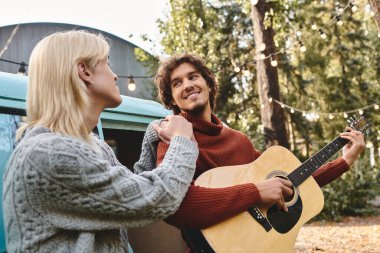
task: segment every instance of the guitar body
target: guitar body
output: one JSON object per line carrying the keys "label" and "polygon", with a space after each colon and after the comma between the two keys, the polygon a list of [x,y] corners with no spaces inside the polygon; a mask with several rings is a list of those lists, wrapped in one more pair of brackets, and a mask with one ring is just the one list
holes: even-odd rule
{"label": "guitar body", "polygon": [[[237,253],[260,253],[293,252],[297,235],[302,225],[319,213],[323,209],[324,200],[322,192],[320,188],[313,178],[314,177],[310,177],[300,185],[292,190],[296,193],[290,199],[285,201],[289,211],[285,212],[278,210],[276,206],[256,206],[255,208],[240,214],[211,227],[201,230],[208,243],[216,253],[232,252]],[[196,185],[213,188],[217,188],[230,186],[247,183],[257,183],[276,176],[284,177],[298,167],[301,163],[290,151],[285,148],[278,146],[273,146],[268,149],[255,161],[249,164],[244,165],[220,167],[212,169],[199,176],[195,182]]]}

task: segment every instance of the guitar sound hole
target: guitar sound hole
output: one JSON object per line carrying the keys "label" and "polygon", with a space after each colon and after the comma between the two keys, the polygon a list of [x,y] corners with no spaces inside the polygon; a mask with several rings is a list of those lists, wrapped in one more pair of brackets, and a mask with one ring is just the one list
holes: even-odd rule
{"label": "guitar sound hole", "polygon": [[[295,189],[293,185],[292,184],[291,188],[293,192],[291,195],[285,196],[284,197],[285,202],[287,203],[293,200],[295,195]],[[282,176],[276,176],[276,177],[289,181],[286,177]]]}

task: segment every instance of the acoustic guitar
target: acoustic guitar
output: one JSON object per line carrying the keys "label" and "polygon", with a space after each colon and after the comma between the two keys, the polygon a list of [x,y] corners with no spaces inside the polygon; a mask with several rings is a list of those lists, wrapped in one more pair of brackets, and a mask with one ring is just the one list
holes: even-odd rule
{"label": "acoustic guitar", "polygon": [[[293,252],[297,235],[302,225],[315,216],[323,209],[324,199],[321,189],[312,177],[313,173],[346,144],[348,140],[338,137],[302,164],[289,150],[280,146],[273,146],[263,152],[259,158],[250,164],[235,166],[218,167],[204,173],[196,179],[195,184],[200,186],[214,188],[226,187],[239,184],[260,182],[275,177],[285,178],[293,183],[293,195],[285,199],[288,212],[280,211],[276,205],[268,206],[261,205],[253,206],[247,211],[215,225],[201,230],[185,230],[184,234],[192,249],[199,253],[252,253],[276,253]],[[362,115],[359,118],[355,117],[348,120],[351,128],[366,133],[370,125]]]}

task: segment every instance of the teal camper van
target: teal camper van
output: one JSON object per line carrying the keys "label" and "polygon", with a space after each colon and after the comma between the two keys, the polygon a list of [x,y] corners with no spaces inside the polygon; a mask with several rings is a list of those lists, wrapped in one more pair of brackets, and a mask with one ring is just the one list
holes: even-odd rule
{"label": "teal camper van", "polygon": [[[163,108],[162,105],[154,101],[122,96],[123,100],[122,104],[117,108],[105,110],[102,114],[97,129],[100,138],[104,139],[113,149],[117,156],[120,162],[129,168],[133,168],[133,164],[137,161],[140,155],[141,145],[146,127],[153,120],[162,118],[170,114],[171,112]],[[2,72],[0,72],[0,168],[1,180],[8,159],[14,148],[15,142],[15,132],[20,125],[26,113],[25,108],[25,103],[28,77]],[[6,252],[5,236],[2,211],[1,205],[0,214],[0,253]],[[142,247],[143,243],[139,243],[139,236],[137,232],[134,236],[136,242],[137,248]],[[0,190],[2,192],[2,179],[1,181]]]}

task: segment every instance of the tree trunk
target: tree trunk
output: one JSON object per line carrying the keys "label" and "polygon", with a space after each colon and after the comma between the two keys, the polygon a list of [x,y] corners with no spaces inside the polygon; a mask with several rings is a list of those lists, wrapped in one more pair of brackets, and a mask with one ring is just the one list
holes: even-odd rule
{"label": "tree trunk", "polygon": [[[289,143],[286,128],[286,120],[283,108],[277,103],[268,101],[271,98],[280,101],[280,97],[277,68],[271,66],[270,59],[266,59],[264,60],[258,60],[256,65],[257,71],[257,78],[259,97],[261,107],[260,111],[262,123],[264,127],[265,140],[267,148],[274,145],[280,145],[289,148]],[[251,6],[251,17],[253,25],[254,38],[258,54],[259,52],[259,48],[262,43],[265,43],[266,49],[262,52],[267,56],[275,52],[274,39],[274,32],[271,26],[265,29],[263,22],[265,13],[269,8],[265,0],[260,0],[257,4]],[[258,56],[256,53],[256,60]]]}
{"label": "tree trunk", "polygon": [[379,34],[380,32],[380,1],[378,0],[369,0],[369,2],[371,6],[371,7],[375,14],[374,19],[375,19],[377,26]]}

